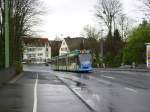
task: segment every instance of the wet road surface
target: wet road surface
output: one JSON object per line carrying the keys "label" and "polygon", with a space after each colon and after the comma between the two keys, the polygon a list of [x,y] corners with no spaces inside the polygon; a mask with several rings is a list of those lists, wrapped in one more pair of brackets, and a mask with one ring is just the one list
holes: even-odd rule
{"label": "wet road surface", "polygon": [[0,112],[90,112],[90,111],[72,92],[60,81],[57,78],[53,73],[47,72],[38,72],[38,69],[37,72],[33,71],[34,72],[28,71],[23,72],[23,76],[16,82],[14,84],[10,84],[6,85],[1,88],[0,89]]}
{"label": "wet road surface", "polygon": [[94,73],[90,74],[86,74],[66,73],[62,72],[58,75],[63,78],[63,80],[71,86],[73,90],[77,92],[88,104],[98,112],[150,112],[150,75],[148,72],[144,73],[138,72],[133,72],[127,71],[129,72],[119,71],[94,71]]}
{"label": "wet road surface", "polygon": [[140,72],[118,71],[102,71],[96,70],[90,74],[85,74],[66,72],[59,72],[50,70],[49,67],[41,66],[25,66],[24,72],[22,77],[13,84],[10,84],[0,88],[0,112],[90,112],[86,105],[75,95],[56,77],[58,77],[62,80],[74,91],[82,98],[97,112],[150,112],[150,73],[146,72]]}

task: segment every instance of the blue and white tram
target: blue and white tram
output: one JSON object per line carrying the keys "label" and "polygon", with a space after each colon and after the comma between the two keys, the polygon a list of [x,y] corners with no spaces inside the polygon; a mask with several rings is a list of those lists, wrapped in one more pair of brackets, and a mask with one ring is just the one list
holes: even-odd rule
{"label": "blue and white tram", "polygon": [[51,59],[52,66],[51,66],[53,70],[69,71],[80,72],[92,72],[92,57],[89,51],[85,50],[81,51],[82,50],[75,50],[77,51],[73,51],[64,55],[55,57]]}

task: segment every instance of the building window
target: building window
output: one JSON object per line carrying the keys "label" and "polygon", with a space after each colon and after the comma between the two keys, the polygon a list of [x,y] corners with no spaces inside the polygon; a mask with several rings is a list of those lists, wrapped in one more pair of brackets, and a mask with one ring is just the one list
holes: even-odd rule
{"label": "building window", "polygon": [[38,56],[43,56],[43,54],[41,53],[39,53]]}
{"label": "building window", "polygon": [[41,51],[43,49],[40,47],[39,46],[38,51]]}
{"label": "building window", "polygon": [[46,47],[46,51],[48,51],[48,47]]}
{"label": "building window", "polygon": [[61,51],[67,51],[67,48],[61,48]]}
{"label": "building window", "polygon": [[65,42],[61,43],[64,45],[65,45]]}
{"label": "building window", "polygon": [[35,48],[28,48],[28,51],[35,51]]}

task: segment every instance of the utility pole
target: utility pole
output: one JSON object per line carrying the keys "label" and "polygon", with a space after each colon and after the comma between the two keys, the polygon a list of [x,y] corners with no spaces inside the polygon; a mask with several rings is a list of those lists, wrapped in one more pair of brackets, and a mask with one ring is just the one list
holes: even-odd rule
{"label": "utility pole", "polygon": [[102,60],[103,62],[103,30],[104,32],[103,28],[101,31],[101,35],[100,46],[100,52]]}
{"label": "utility pole", "polygon": [[9,16],[8,11],[9,13],[8,6],[8,0],[5,0],[4,4],[5,6],[4,5],[5,15],[5,68],[8,68],[9,66]]}
{"label": "utility pole", "polygon": [[104,43],[103,36],[103,32],[104,30],[102,28],[101,33],[100,46],[100,59],[102,63],[101,64],[103,65],[101,65],[104,69],[105,67],[105,65],[103,61],[103,52],[104,48],[103,50]]}

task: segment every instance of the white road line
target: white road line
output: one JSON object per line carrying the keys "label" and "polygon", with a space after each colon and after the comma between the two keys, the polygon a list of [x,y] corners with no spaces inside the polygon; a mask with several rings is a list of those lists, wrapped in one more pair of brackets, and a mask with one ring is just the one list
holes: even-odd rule
{"label": "white road line", "polygon": [[46,73],[48,72],[52,72],[47,70],[43,70],[31,69],[33,70],[29,69],[24,69],[24,71],[28,71],[31,72],[29,71],[34,72],[45,72],[43,73],[47,72]]}
{"label": "white road line", "polygon": [[33,112],[37,112],[37,91],[38,79],[38,73],[36,79],[36,80],[34,88],[34,99]]}
{"label": "white road line", "polygon": [[126,87],[125,89],[129,91],[137,93],[138,92],[134,89]]}
{"label": "white road line", "polygon": [[98,82],[103,83],[109,85],[111,85],[111,83],[107,81],[98,79]]}
{"label": "white road line", "polygon": [[101,76],[107,78],[112,79],[116,79],[114,77],[106,76],[103,75]]}

